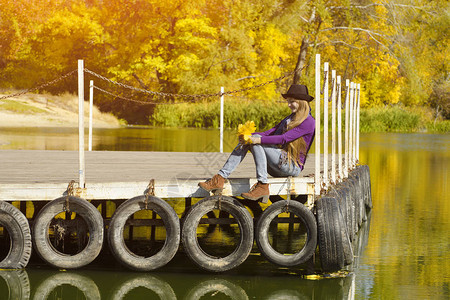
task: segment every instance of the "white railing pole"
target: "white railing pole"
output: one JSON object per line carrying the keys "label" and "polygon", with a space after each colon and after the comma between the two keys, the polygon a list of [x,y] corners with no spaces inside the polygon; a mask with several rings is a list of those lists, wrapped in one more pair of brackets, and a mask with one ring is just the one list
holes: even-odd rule
{"label": "white railing pole", "polygon": [[324,152],[323,160],[324,170],[324,175],[323,179],[326,190],[327,188],[329,183],[328,176],[329,171],[328,164],[328,103],[329,99],[328,90],[329,66],[328,62],[325,62],[324,65],[324,93],[323,102],[324,110],[323,114],[324,116],[324,138],[323,142],[324,146],[323,150]]}
{"label": "white railing pole", "polygon": [[336,128],[336,70],[332,70],[332,140],[331,161],[331,180],[334,185],[336,182]]}
{"label": "white railing pole", "polygon": [[224,87],[221,87],[221,92],[222,94],[220,98],[220,153],[223,153],[223,139],[224,123],[223,125],[224,119],[224,94],[223,96],[224,91]]}
{"label": "white railing pole", "polygon": [[341,100],[341,76],[337,76],[337,92],[338,100],[337,98],[338,116],[338,126],[337,124],[338,132],[338,165],[339,177],[342,181],[343,175],[342,154],[342,126],[341,105],[342,107]]}
{"label": "white railing pole", "polygon": [[353,109],[354,89],[354,84],[352,81],[350,84],[350,88],[349,107],[349,166],[350,170],[353,169],[353,151],[352,153],[353,145]]}
{"label": "white railing pole", "polygon": [[84,143],[84,64],[83,60],[78,60],[78,87],[79,109],[79,121],[78,119],[79,127],[79,187],[84,189],[85,185],[85,157],[84,152],[85,148]]}
{"label": "white railing pole", "polygon": [[92,151],[92,140],[93,114],[93,95],[94,85],[93,80],[90,80],[90,84],[89,103],[89,124],[88,147],[88,151]]}
{"label": "white railing pole", "polygon": [[359,159],[360,141],[360,84],[357,85],[358,96],[357,115],[357,127],[356,146],[356,158],[358,163],[359,163]]}
{"label": "white railing pole", "polygon": [[315,67],[315,194],[320,195],[321,188],[320,167],[320,137],[321,133],[320,128],[320,103],[321,105],[320,96],[320,74],[321,76],[320,69],[320,54],[316,54]]}
{"label": "white railing pole", "polygon": [[345,110],[345,145],[344,166],[344,177],[346,178],[348,177],[349,159],[349,102],[350,84],[348,79],[346,79],[346,89]]}
{"label": "white railing pole", "polygon": [[353,146],[352,155],[353,153],[352,165],[353,169],[356,165],[356,156],[357,140],[356,142],[357,122],[357,85],[358,84],[354,83],[354,91],[353,110]]}

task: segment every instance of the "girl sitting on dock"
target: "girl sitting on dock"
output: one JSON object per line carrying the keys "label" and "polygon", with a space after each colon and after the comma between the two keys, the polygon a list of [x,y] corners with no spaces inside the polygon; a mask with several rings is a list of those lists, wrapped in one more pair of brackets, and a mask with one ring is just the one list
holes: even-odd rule
{"label": "girl sitting on dock", "polygon": [[227,161],[219,172],[210,179],[204,182],[200,182],[199,186],[207,191],[222,191],[225,181],[240,163],[244,158],[249,150],[252,152],[256,168],[256,175],[258,182],[252,186],[249,192],[240,195],[249,200],[257,201],[262,198],[262,203],[267,203],[270,194],[268,180],[268,174],[275,177],[298,176],[303,169],[307,154],[313,141],[315,133],[315,121],[310,112],[309,102],[315,99],[308,94],[308,88],[304,85],[291,85],[286,94],[281,94],[287,101],[289,108],[293,112],[274,127],[264,132],[254,133],[250,136],[251,143],[246,143],[240,136],[240,142],[230,155]]}

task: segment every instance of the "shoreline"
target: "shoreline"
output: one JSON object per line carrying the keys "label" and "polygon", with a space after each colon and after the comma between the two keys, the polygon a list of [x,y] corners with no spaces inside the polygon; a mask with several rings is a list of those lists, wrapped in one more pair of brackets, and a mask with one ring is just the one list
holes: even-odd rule
{"label": "shoreline", "polygon": [[[58,96],[43,94],[25,94],[20,96],[8,98],[0,100],[0,127],[78,127],[78,100],[77,96],[69,94]],[[116,117],[109,113],[100,112],[98,108],[94,105],[93,110],[93,128],[117,128],[121,127],[121,123]],[[85,127],[89,126],[89,102],[85,101],[84,106],[84,117]]]}

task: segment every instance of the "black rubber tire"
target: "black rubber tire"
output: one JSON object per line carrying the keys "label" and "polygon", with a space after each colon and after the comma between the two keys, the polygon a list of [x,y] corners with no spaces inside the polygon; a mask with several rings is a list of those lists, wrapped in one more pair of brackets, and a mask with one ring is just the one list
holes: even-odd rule
{"label": "black rubber tire", "polygon": [[364,186],[363,181],[361,173],[360,175],[362,169],[361,169],[359,165],[353,174],[353,180],[355,184],[356,188],[358,204],[358,230],[362,223],[362,222],[366,220],[365,198],[364,197]]}
{"label": "black rubber tire", "polygon": [[[313,213],[300,202],[294,201],[281,200],[273,204],[267,208],[259,219],[256,228],[256,242],[259,249],[266,259],[277,265],[288,267],[296,266],[307,261],[314,253],[317,246],[317,224]],[[275,250],[270,243],[268,234],[271,222],[275,217],[284,212],[289,212],[293,213],[302,220],[303,225],[306,227],[307,237],[306,243],[300,251],[291,255],[285,255]]]}
{"label": "black rubber tire", "polygon": [[352,231],[354,221],[352,215],[352,210],[351,197],[350,190],[347,185],[344,184],[339,186],[338,191],[341,197],[341,201],[340,206],[341,210],[344,220],[345,226],[347,230],[348,235],[351,241],[353,240],[354,236],[353,229]]}
{"label": "black rubber tire", "polygon": [[58,273],[48,278],[39,285],[34,295],[34,300],[46,300],[49,296],[53,290],[60,286],[65,285],[70,285],[76,288],[83,293],[85,299],[89,300],[92,299],[94,300],[101,299],[101,295],[99,290],[97,286],[94,281],[89,278],[79,274],[70,272],[65,272],[61,273]]}
{"label": "black rubber tire", "polygon": [[316,200],[318,233],[319,251],[323,271],[333,272],[341,269],[353,259],[353,255],[351,245],[338,203],[335,198],[325,197]]}
{"label": "black rubber tire", "polygon": [[4,259],[0,263],[0,268],[5,269],[20,269],[26,267],[31,256],[32,248],[31,233],[28,221],[21,211],[9,203],[0,200],[0,225],[8,232],[10,239],[10,248],[8,253]]}
{"label": "black rubber tire", "polygon": [[352,229],[353,235],[356,235],[359,229],[358,222],[358,202],[357,198],[356,187],[352,179],[349,177],[346,182],[347,187],[349,188],[350,198],[351,201],[349,202],[351,206]]}
{"label": "black rubber tire", "polygon": [[360,226],[362,222],[361,207],[362,200],[361,196],[361,192],[359,183],[359,179],[356,174],[351,173],[349,176],[349,180],[350,180],[353,186],[352,192],[354,196],[355,212],[355,220],[357,225],[356,232],[358,231]]}
{"label": "black rubber tire", "polygon": [[370,170],[368,165],[363,165],[364,169],[365,183],[366,183],[365,188],[366,195],[366,199],[365,203],[367,208],[370,209],[373,207],[371,189],[371,183],[370,174]]}
{"label": "black rubber tire", "polygon": [[175,293],[170,285],[166,282],[153,276],[146,274],[141,274],[139,275],[127,280],[121,284],[113,291],[111,299],[114,300],[119,300],[125,298],[127,294],[135,289],[140,288],[145,288],[153,292],[160,297],[157,299],[172,300],[176,300],[177,298]]}
{"label": "black rubber tire", "polygon": [[[182,235],[182,242],[185,250],[189,258],[200,267],[206,270],[214,272],[221,272],[229,270],[238,266],[246,260],[252,248],[254,239],[253,226],[253,221],[251,216],[247,209],[236,199],[226,196],[212,196],[203,199],[196,203],[187,214],[183,222]],[[201,218],[209,212],[219,208],[219,200],[221,209],[232,215],[238,224],[240,232],[240,241],[237,247],[232,253],[225,257],[220,258],[214,257],[206,253],[199,245],[197,237],[197,229]]]}
{"label": "black rubber tire", "polygon": [[98,256],[102,248],[104,236],[103,218],[97,208],[84,199],[72,196],[69,196],[68,201],[70,211],[75,213],[82,218],[86,223],[89,234],[89,238],[86,247],[80,252],[74,255],[70,255],[60,252],[54,248],[50,241],[48,231],[49,226],[53,218],[60,213],[66,211],[66,197],[62,197],[54,200],[48,203],[41,209],[36,217],[33,227],[32,238],[35,250],[42,259],[51,265],[58,268],[70,269],[79,268],[89,264]]}
{"label": "black rubber tire", "polygon": [[3,290],[0,294],[2,296],[10,297],[5,299],[18,300],[26,300],[30,299],[30,295],[31,291],[30,283],[27,272],[24,270],[11,270],[7,271],[0,271],[0,277],[6,282],[7,289],[6,294]]}
{"label": "black rubber tire", "polygon": [[226,298],[237,300],[249,300],[248,296],[243,288],[227,280],[223,279],[210,279],[202,282],[192,288],[189,292],[185,299],[188,300],[194,300],[211,298],[211,294],[215,295],[219,292],[227,296]]}
{"label": "black rubber tire", "polygon": [[153,196],[148,197],[147,209],[153,211],[160,216],[164,224],[166,231],[166,239],[162,248],[155,254],[149,257],[140,256],[129,250],[125,243],[123,236],[123,232],[126,222],[131,215],[138,211],[145,210],[145,196],[138,196],[128,200],[121,205],[116,210],[113,215],[110,222],[107,235],[111,252],[118,261],[126,267],[138,271],[148,271],[156,269],[165,265],[174,257],[178,249],[180,241],[180,221],[175,211],[168,203],[157,197]]}

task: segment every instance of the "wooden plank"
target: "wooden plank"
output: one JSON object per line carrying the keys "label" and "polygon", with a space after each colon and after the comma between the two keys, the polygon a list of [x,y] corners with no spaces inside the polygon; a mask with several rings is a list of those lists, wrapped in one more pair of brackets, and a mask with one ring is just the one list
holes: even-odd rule
{"label": "wooden plank", "polygon": [[[78,195],[89,200],[102,199],[125,199],[144,194],[150,179],[155,179],[155,195],[162,198],[203,197],[209,194],[197,187],[198,182],[211,177],[222,167],[230,153],[188,152],[155,152],[123,151],[94,151],[86,153],[86,189],[77,189]],[[0,157],[1,166],[0,173],[0,200],[51,200],[64,195],[69,181],[78,179],[78,151],[6,150],[0,150]],[[225,186],[224,194],[235,196],[247,191],[256,182],[254,161],[250,153],[235,171]],[[292,193],[299,194],[313,194],[310,190],[314,182],[313,177],[296,177],[290,182]],[[271,194],[276,195],[285,195],[289,186],[287,178],[269,178]],[[311,155],[302,174],[307,175],[313,173],[313,155]]]}

